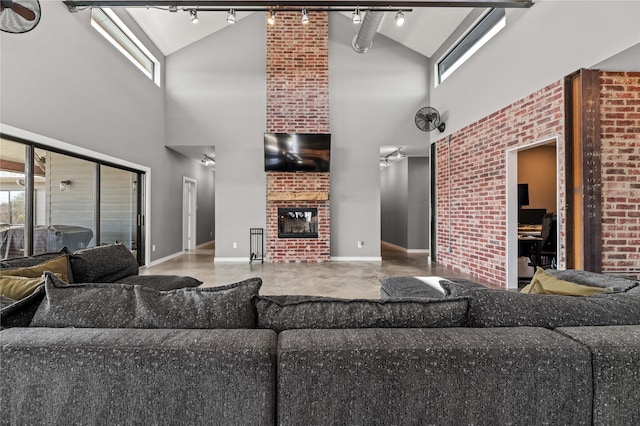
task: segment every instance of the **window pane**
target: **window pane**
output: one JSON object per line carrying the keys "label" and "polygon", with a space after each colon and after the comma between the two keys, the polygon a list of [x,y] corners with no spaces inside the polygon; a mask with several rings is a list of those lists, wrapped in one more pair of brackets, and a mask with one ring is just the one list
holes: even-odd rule
{"label": "window pane", "polygon": [[36,216],[36,223],[42,224],[34,227],[34,254],[61,250],[64,246],[73,251],[95,245],[95,163],[61,154],[50,152],[45,152],[46,166],[45,201],[44,218]]}
{"label": "window pane", "polygon": [[24,192],[25,176],[24,172],[25,164],[25,145],[2,139],[0,143],[0,247],[0,258],[24,256],[24,225],[25,213]]}
{"label": "window pane", "polygon": [[109,244],[118,242],[123,244],[134,252],[137,248],[137,178],[137,174],[128,171],[106,166],[101,166],[101,186],[100,193],[101,197],[100,210],[100,244]]}

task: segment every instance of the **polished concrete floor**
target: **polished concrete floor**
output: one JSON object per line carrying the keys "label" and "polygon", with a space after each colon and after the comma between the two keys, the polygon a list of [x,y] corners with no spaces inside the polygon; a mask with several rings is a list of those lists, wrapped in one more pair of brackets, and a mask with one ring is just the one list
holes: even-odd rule
{"label": "polished concrete floor", "polygon": [[215,246],[210,244],[160,264],[147,268],[141,268],[140,275],[161,274],[189,275],[201,280],[206,287],[224,285],[252,277],[260,277],[264,281],[260,294],[271,295],[281,294],[316,295],[346,298],[380,298],[380,279],[389,276],[439,276],[472,279],[472,278],[433,263],[428,263],[427,254],[408,254],[401,250],[382,245],[382,262],[339,262],[317,263],[294,263],[282,264],[253,262],[253,264],[245,263],[213,263]]}

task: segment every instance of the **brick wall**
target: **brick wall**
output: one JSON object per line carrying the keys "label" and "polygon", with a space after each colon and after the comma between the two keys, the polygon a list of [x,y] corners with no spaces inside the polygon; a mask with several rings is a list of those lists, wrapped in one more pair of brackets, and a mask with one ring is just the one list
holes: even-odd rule
{"label": "brick wall", "polygon": [[640,85],[640,73],[611,73],[603,72],[600,77],[602,164],[602,200],[603,204],[602,231],[603,271],[640,271]]}
{"label": "brick wall", "polygon": [[[300,133],[329,133],[329,87],[328,14],[311,12],[309,24],[302,25],[300,12],[278,13],[275,26],[267,26],[267,132]],[[329,201],[298,200],[294,202],[274,201],[267,200],[266,259],[270,262],[324,262],[330,259],[330,216]],[[318,207],[319,239],[290,239],[277,237],[277,207]],[[300,192],[329,191],[329,173],[295,173],[267,172],[267,194],[274,191],[295,193]]]}
{"label": "brick wall", "polygon": [[[437,259],[438,263],[494,284],[504,286],[506,282],[506,153],[508,148],[558,137],[558,155],[564,155],[564,124],[563,85],[561,81],[542,89],[519,101],[452,134],[449,142],[443,139],[436,142],[437,240]],[[564,206],[564,169],[559,169],[557,173],[561,183],[560,201]],[[565,232],[563,212],[558,212],[559,231],[562,237]],[[562,246],[560,250],[560,261],[563,261]]]}

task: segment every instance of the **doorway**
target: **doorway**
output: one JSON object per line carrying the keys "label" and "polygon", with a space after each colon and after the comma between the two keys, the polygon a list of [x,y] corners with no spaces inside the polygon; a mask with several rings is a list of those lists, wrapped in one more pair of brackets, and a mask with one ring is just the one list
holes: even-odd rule
{"label": "doorway", "polygon": [[197,181],[191,178],[185,177],[183,175],[183,251],[194,250],[196,247],[196,232],[197,190]]}
{"label": "doorway", "polygon": [[[506,167],[506,188],[507,198],[506,215],[507,219],[506,228],[507,235],[506,246],[506,276],[508,289],[517,289],[519,278],[526,278],[532,271],[528,261],[519,253],[521,246],[519,238],[519,217],[530,216],[534,219],[526,221],[535,222],[526,225],[541,226],[543,215],[553,213],[557,214],[561,209],[558,203],[560,190],[558,176],[559,164],[557,136],[534,142],[507,150]],[[519,195],[519,183],[521,189],[526,183],[528,199],[525,203]],[[556,247],[560,247],[559,240],[560,232],[556,232]],[[558,253],[555,259],[559,259]]]}

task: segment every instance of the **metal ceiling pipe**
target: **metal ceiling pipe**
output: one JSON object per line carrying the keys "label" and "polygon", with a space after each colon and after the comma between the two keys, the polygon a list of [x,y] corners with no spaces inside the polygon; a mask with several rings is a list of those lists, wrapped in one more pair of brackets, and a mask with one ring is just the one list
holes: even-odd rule
{"label": "metal ceiling pipe", "polygon": [[373,40],[383,17],[383,12],[368,11],[366,12],[361,24],[358,34],[354,38],[352,42],[352,46],[355,51],[362,54],[367,53],[371,48],[373,44]]}

